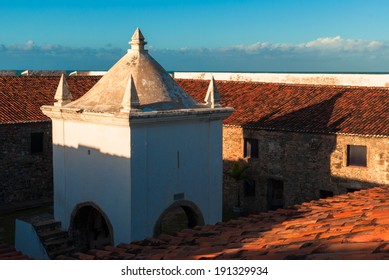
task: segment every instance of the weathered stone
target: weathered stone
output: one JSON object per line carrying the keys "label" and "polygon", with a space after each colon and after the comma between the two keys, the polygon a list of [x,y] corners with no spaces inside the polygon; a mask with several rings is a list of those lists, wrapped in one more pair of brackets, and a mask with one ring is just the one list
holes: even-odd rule
{"label": "weathered stone", "polygon": [[[53,190],[52,155],[51,126],[51,121],[42,122],[11,124],[4,124],[0,125],[0,142],[2,146],[0,150],[0,178],[3,178],[0,182],[0,205],[5,205],[11,203],[26,203],[43,199],[52,199]],[[31,154],[31,133],[43,132],[43,151],[35,154]]]}
{"label": "weathered stone", "polygon": [[[275,179],[283,181],[283,190],[284,206],[291,205],[320,198],[321,191],[327,191],[335,195],[345,193],[353,189],[360,189],[389,184],[389,138],[322,134],[285,132],[280,131],[250,130],[237,127],[223,126],[223,152],[224,166],[223,201],[225,210],[237,205],[237,194],[238,188],[240,193],[241,206],[256,212],[268,209],[268,179]],[[246,197],[242,186],[243,182],[237,183],[228,175],[234,162],[244,159],[249,165],[249,172],[251,179],[255,181],[255,197]],[[347,145],[365,145],[367,149],[367,167],[347,166]],[[251,138],[258,139],[259,158],[243,158],[244,138]]]}

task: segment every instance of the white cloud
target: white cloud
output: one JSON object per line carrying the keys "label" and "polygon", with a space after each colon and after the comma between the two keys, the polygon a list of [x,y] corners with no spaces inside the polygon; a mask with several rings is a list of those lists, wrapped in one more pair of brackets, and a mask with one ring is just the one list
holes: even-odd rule
{"label": "white cloud", "polygon": [[363,52],[370,51],[376,51],[379,49],[385,48],[385,44],[380,41],[373,41],[350,39],[345,39],[340,36],[332,37],[319,38],[313,41],[308,42],[299,46],[302,48],[311,48],[320,50],[343,51]]}
{"label": "white cloud", "polygon": [[292,45],[286,44],[277,43],[263,42],[259,42],[249,45],[238,45],[230,47],[222,48],[220,50],[228,52],[229,51],[242,51],[252,53],[264,51],[289,51],[295,49],[296,47]]}
{"label": "white cloud", "polygon": [[36,45],[33,40],[29,40],[23,44],[16,44],[8,45],[0,44],[0,51],[3,52],[14,53],[12,52],[23,53],[26,55],[41,55],[50,54],[48,55],[57,54],[72,54],[70,55],[84,54],[95,55],[101,53],[113,53],[124,52],[120,49],[111,47],[103,48],[94,49],[96,48],[75,47],[71,47],[55,44]]}
{"label": "white cloud", "polygon": [[331,37],[319,38],[315,40],[304,43],[298,44],[275,43],[267,42],[259,42],[249,45],[240,45],[219,49],[223,51],[243,51],[249,53],[262,52],[266,51],[271,52],[283,52],[296,53],[316,51],[323,53],[324,52],[372,52],[380,50],[388,50],[388,46],[384,42],[378,41],[371,41],[355,39],[345,39],[340,36]]}
{"label": "white cloud", "polygon": [[[371,41],[355,39],[345,39],[340,36],[321,38],[307,42],[297,44],[262,42],[246,45],[238,45],[229,47],[212,49],[204,48],[195,49],[187,47],[179,49],[159,49],[153,46],[149,47],[150,52],[167,70],[174,71],[339,71],[357,71],[361,72],[374,71],[389,71],[389,47],[386,43],[379,41]],[[54,68],[65,69],[109,69],[121,56],[125,54],[125,50],[108,46],[104,48],[86,48],[72,47],[54,44],[37,45],[32,39],[23,44],[5,45],[0,43],[0,69],[50,69]]]}
{"label": "white cloud", "polygon": [[187,48],[179,50],[153,49],[153,55],[155,54],[157,59],[161,59],[162,65],[168,65],[166,69],[171,69],[179,71],[275,71],[290,71],[295,72],[306,71],[329,72],[389,72],[389,47],[386,43],[379,41],[371,41],[355,39],[345,39],[340,36],[320,38],[312,41],[296,44],[261,42],[248,45],[237,45],[229,47],[212,49],[195,49]]}
{"label": "white cloud", "polygon": [[32,40],[28,40],[24,46],[25,49],[27,50],[31,50],[34,46],[34,42]]}
{"label": "white cloud", "polygon": [[118,48],[109,47],[105,48],[95,48],[71,47],[55,44],[51,44],[39,45],[35,44],[33,40],[29,40],[23,44],[16,44],[8,45],[0,44],[0,68],[3,69],[83,69],[106,69],[112,66],[114,62],[122,56],[126,52]]}

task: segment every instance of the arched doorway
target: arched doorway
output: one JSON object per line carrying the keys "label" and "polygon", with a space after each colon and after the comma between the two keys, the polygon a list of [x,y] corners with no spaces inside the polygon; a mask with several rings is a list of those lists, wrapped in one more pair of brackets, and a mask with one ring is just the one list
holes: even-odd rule
{"label": "arched doorway", "polygon": [[161,234],[173,234],[177,232],[186,228],[192,228],[198,225],[204,225],[204,219],[202,214],[199,208],[193,202],[185,200],[179,200],[171,205],[162,213],[158,219],[154,228],[154,236],[157,236]]}
{"label": "arched doorway", "polygon": [[104,213],[98,206],[91,202],[78,204],[73,211],[71,220],[71,224],[69,232],[73,239],[76,249],[81,252],[96,248],[98,249],[108,245],[113,245],[113,233],[112,226],[107,217]]}

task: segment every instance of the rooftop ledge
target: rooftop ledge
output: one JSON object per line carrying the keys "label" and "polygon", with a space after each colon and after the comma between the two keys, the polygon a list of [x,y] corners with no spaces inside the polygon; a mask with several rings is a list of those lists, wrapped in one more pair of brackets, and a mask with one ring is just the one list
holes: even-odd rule
{"label": "rooftop ledge", "polygon": [[87,111],[80,108],[70,108],[46,105],[41,107],[42,112],[49,117],[53,119],[57,119],[81,121],[97,123],[121,125],[129,125],[129,123],[161,122],[197,119],[215,119],[213,120],[223,119],[231,115],[234,109],[230,107],[211,108],[207,107],[191,109],[182,109],[159,111],[150,111],[132,110],[128,112],[117,112],[107,113]]}

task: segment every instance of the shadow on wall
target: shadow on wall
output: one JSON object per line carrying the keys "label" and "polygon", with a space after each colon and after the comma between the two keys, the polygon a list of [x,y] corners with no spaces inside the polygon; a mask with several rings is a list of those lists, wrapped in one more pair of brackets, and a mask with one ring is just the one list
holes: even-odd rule
{"label": "shadow on wall", "polygon": [[[73,238],[77,251],[84,251],[129,241],[140,238],[132,236],[152,237],[161,233],[170,233],[204,224],[204,219],[200,209],[192,202],[181,197],[174,197],[165,194],[173,193],[172,189],[160,190],[164,183],[150,190],[145,184],[142,175],[131,181],[131,165],[130,158],[104,153],[97,149],[85,146],[74,148],[54,145],[55,179],[55,189],[54,206],[55,218],[60,220]],[[144,182],[140,186],[139,179]]]}
{"label": "shadow on wall", "polygon": [[[374,178],[373,174],[378,171],[373,168],[372,156],[368,157],[366,151],[367,141],[373,142],[375,138],[359,140],[354,137],[343,136],[335,134],[341,125],[347,122],[349,115],[334,115],[333,110],[337,101],[343,94],[342,90],[329,99],[284,115],[278,113],[284,111],[282,107],[293,107],[293,100],[281,105],[270,114],[256,121],[243,124],[244,152],[240,160],[224,160],[223,193],[223,203],[225,212],[237,207],[244,212],[258,212],[277,209],[315,199],[329,197],[335,195],[385,184],[385,180],[381,183],[373,182],[367,178]],[[247,166],[246,177],[238,182],[231,177],[231,171],[237,162]],[[353,152],[349,150],[357,146]],[[250,129],[252,126],[260,129]],[[370,166],[366,167],[368,160]],[[365,148],[360,143],[365,143]]]}

